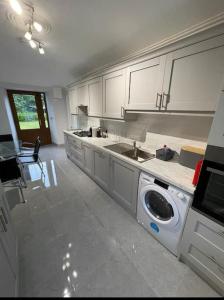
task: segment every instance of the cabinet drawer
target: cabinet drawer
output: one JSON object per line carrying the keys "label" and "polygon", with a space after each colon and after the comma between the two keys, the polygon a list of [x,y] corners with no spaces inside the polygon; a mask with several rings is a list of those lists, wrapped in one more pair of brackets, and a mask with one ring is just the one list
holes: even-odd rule
{"label": "cabinet drawer", "polygon": [[207,256],[203,251],[203,250],[199,249],[193,245],[191,245],[189,249],[188,257],[187,258],[197,269],[205,274],[205,276],[215,283],[215,284],[220,290],[224,292],[224,268],[218,265],[212,258]]}
{"label": "cabinet drawer", "polygon": [[209,258],[222,268],[224,273],[224,247],[221,248],[216,245],[217,244],[212,243],[211,239],[208,240],[199,234],[198,235],[197,233],[192,236],[191,243],[200,250]]}

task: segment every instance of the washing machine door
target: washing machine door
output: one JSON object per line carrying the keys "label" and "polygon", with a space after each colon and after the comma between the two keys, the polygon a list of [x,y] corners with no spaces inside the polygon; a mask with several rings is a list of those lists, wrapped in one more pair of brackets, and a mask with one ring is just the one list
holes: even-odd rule
{"label": "washing machine door", "polygon": [[143,207],[145,211],[150,217],[152,219],[157,223],[161,225],[163,225],[167,227],[175,227],[178,222],[179,218],[179,213],[176,205],[172,197],[169,193],[169,192],[162,188],[156,185],[152,185],[150,186],[148,185],[142,189],[141,194],[140,192],[140,197]]}

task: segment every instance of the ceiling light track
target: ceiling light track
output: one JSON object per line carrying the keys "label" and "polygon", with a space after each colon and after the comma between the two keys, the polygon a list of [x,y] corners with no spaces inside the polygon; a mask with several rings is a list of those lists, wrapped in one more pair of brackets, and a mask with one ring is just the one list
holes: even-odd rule
{"label": "ceiling light track", "polygon": [[[24,36],[25,38],[29,43],[31,47],[31,48],[36,49],[38,45],[39,52],[41,55],[45,54],[45,51],[43,47],[41,42],[33,38],[33,32],[41,33],[43,29],[43,26],[35,19],[34,14],[35,11],[33,6],[27,3],[24,3],[23,1],[23,6],[25,6],[29,8],[31,12],[30,18],[26,25],[28,28]],[[22,15],[23,13],[22,5],[21,5],[19,0],[9,0],[10,5],[13,10],[19,15]]]}

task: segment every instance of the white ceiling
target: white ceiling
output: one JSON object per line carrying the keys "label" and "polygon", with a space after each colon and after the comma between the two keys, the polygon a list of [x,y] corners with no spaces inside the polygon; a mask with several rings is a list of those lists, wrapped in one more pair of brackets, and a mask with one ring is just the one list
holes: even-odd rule
{"label": "white ceiling", "polygon": [[25,27],[23,19],[13,14],[6,0],[0,0],[0,82],[6,82],[46,87],[53,86],[65,86],[72,82],[82,74],[95,68],[106,64],[163,39],[224,10],[224,0],[32,0],[37,16],[45,25],[46,29],[44,33],[35,36],[46,42],[46,56],[41,56],[37,51],[33,51],[29,46],[19,40],[25,32]]}

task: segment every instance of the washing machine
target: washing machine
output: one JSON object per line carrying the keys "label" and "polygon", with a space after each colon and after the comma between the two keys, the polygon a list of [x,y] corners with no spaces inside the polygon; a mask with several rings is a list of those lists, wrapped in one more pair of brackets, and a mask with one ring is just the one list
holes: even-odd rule
{"label": "washing machine", "polygon": [[170,185],[148,174],[141,172],[139,179],[138,199],[137,212],[137,218],[138,222],[158,240],[162,244],[174,254],[177,256],[178,252],[178,247],[182,234],[188,211],[192,201],[192,197],[191,195],[172,185]]}

